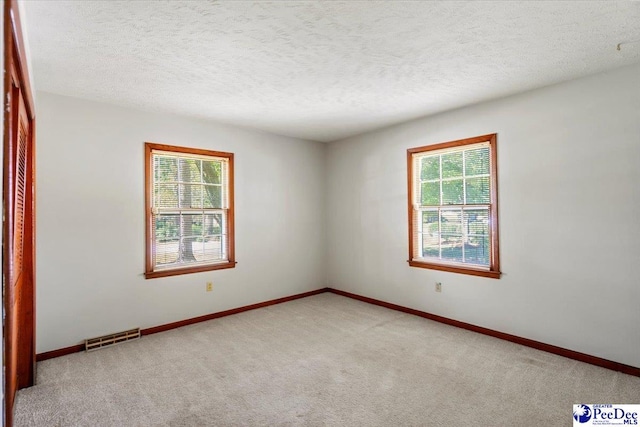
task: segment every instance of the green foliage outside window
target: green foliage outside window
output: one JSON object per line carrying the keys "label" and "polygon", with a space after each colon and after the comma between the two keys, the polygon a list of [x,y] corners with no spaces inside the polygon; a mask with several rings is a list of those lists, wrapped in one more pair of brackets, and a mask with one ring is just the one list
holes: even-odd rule
{"label": "green foliage outside window", "polygon": [[[479,207],[475,209],[462,208],[469,205],[486,205],[490,203],[490,152],[488,146],[473,149],[425,156],[420,159],[420,190],[419,199],[421,206],[434,208],[422,212],[422,237],[423,257],[434,257],[451,261],[468,262],[484,265],[489,264],[488,207]],[[458,205],[459,209],[445,208]]]}
{"label": "green foliage outside window", "polygon": [[222,161],[155,155],[154,160],[154,207],[168,210],[175,209],[176,212],[164,212],[155,216],[155,236],[158,243],[182,242],[179,256],[167,258],[167,262],[184,261],[196,261],[193,251],[193,242],[204,242],[219,238],[223,231],[223,221],[222,214],[212,214],[205,211],[197,212],[184,212],[183,209],[223,209],[222,179],[223,167]]}

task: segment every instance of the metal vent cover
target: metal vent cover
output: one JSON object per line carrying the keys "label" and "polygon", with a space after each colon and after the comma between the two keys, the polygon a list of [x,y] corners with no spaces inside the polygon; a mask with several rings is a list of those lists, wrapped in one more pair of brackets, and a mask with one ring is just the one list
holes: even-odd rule
{"label": "metal vent cover", "polygon": [[85,351],[91,351],[111,346],[125,342],[141,338],[140,328],[136,328],[129,330],[125,331],[88,339],[85,340]]}

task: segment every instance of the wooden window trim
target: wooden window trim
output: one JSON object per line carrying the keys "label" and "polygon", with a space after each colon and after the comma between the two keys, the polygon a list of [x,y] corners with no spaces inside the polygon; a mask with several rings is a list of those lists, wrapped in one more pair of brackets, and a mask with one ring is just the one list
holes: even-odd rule
{"label": "wooden window trim", "polygon": [[[407,149],[408,222],[409,253],[408,264],[413,267],[423,268],[484,277],[499,279],[501,275],[500,269],[499,252],[498,185],[497,148],[497,133],[480,136]],[[474,144],[488,142],[490,146],[490,196],[491,200],[490,213],[491,218],[489,228],[491,250],[489,268],[485,269],[455,264],[419,261],[413,259],[414,249],[414,227],[413,212],[414,188],[413,179],[414,173],[413,169],[414,165],[413,156],[416,154]]]}
{"label": "wooden window trim", "polygon": [[[145,229],[146,261],[145,275],[147,279],[202,272],[232,268],[236,267],[235,254],[234,197],[234,153],[191,148],[146,142],[145,147]],[[153,166],[151,162],[151,156],[154,151],[174,152],[178,154],[195,155],[201,155],[228,159],[228,200],[229,206],[227,216],[228,242],[227,246],[228,262],[216,263],[204,265],[197,265],[190,267],[157,270],[153,270],[153,240],[154,236],[152,216],[152,182]]]}

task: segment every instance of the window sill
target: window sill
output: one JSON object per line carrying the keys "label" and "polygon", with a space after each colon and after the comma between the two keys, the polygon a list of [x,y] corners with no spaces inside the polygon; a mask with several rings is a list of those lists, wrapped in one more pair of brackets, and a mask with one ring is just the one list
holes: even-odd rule
{"label": "window sill", "polygon": [[188,267],[171,269],[158,270],[154,271],[149,271],[145,272],[145,278],[148,279],[171,276],[194,273],[210,271],[224,269],[234,268],[238,262],[233,261],[229,262],[216,264],[202,265],[192,267]]}
{"label": "window sill", "polygon": [[497,271],[488,270],[442,264],[430,263],[421,261],[409,260],[408,262],[410,266],[415,267],[430,269],[477,276],[499,279],[501,275],[501,272]]}

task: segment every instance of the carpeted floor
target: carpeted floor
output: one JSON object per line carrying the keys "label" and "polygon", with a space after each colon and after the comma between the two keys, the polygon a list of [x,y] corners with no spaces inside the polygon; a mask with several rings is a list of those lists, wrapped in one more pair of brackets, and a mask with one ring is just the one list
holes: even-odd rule
{"label": "carpeted floor", "polygon": [[437,426],[572,426],[572,403],[640,403],[640,379],[416,317],[327,293],[148,336],[133,342],[89,353],[79,353],[42,362],[38,366],[38,385],[18,392],[15,426]]}

